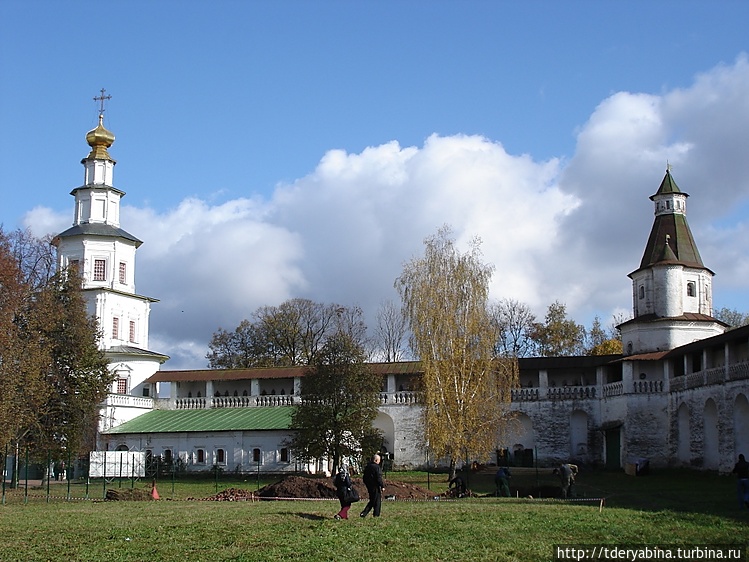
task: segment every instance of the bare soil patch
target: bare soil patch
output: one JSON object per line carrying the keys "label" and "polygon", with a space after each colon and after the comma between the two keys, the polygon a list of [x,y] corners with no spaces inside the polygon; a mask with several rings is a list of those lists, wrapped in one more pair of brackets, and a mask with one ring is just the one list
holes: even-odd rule
{"label": "bare soil patch", "polygon": [[[210,496],[202,498],[188,497],[187,500],[208,501],[249,501],[276,498],[309,499],[337,499],[336,490],[330,478],[324,478],[293,476],[287,476],[275,483],[266,486],[257,491],[253,491],[240,488],[231,487]],[[413,484],[394,481],[385,479],[383,498],[393,500],[409,500],[433,498],[436,494],[432,491]],[[110,501],[149,501],[153,500],[150,489],[107,489],[106,499]],[[368,497],[366,487],[361,478],[352,478],[352,482],[364,502]]]}
{"label": "bare soil patch", "polygon": [[[267,486],[258,491],[257,495],[262,498],[311,498],[315,499],[336,498],[336,491],[331,479],[327,479],[293,476],[288,476],[276,483]],[[434,492],[413,484],[400,482],[384,479],[385,489],[383,493],[383,498],[400,500],[411,499],[426,499],[434,496]],[[363,500],[367,500],[367,490],[361,478],[352,478],[353,485],[359,493]]]}
{"label": "bare soil patch", "polygon": [[[231,487],[206,498],[198,498],[202,501],[251,501],[256,499],[256,494],[249,490]],[[187,500],[195,500],[196,498],[189,497]]]}
{"label": "bare soil patch", "polygon": [[153,500],[150,489],[135,488],[111,489],[112,488],[106,490],[105,501],[149,501]]}
{"label": "bare soil patch", "polygon": [[[266,486],[255,492],[236,488],[230,488],[201,500],[205,501],[244,501],[256,499],[286,498],[299,499],[336,499],[336,491],[331,479],[295,476],[287,476],[275,483]],[[385,490],[382,498],[401,500],[426,499],[435,496],[433,492],[416,485],[388,480],[384,480]],[[364,502],[367,498],[366,486],[360,478],[352,478],[352,482]]]}

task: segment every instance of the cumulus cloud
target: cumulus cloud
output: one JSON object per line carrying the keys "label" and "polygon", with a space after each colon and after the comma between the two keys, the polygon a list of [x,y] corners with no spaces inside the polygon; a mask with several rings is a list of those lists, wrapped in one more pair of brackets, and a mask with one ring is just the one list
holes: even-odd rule
{"label": "cumulus cloud", "polygon": [[[554,299],[566,303],[571,317],[587,325],[595,314],[607,325],[613,314],[631,310],[631,287],[626,275],[638,266],[652,221],[652,204],[647,198],[657,190],[668,162],[680,187],[690,195],[688,217],[706,265],[720,274],[715,285],[715,306],[721,306],[721,286],[746,294],[749,251],[746,216],[749,189],[749,161],[742,152],[749,143],[749,63],[744,55],[731,65],[721,65],[696,77],[691,87],[659,93],[618,92],[601,101],[578,131],[575,154],[540,162],[531,155],[509,155],[500,141],[479,136],[429,136],[421,146],[402,147],[396,140],[355,153],[330,149],[309,174],[290,183],[278,185],[270,198],[240,198],[217,205],[195,198],[179,201],[169,210],[127,207],[122,208],[122,226],[145,242],[138,253],[137,292],[161,299],[152,307],[151,348],[173,356],[166,368],[204,367],[208,340],[218,327],[233,328],[260,306],[277,304],[293,296],[362,307],[371,326],[382,300],[397,298],[392,285],[404,262],[421,253],[423,240],[444,224],[451,225],[460,245],[479,235],[486,261],[497,267],[491,289],[493,298],[510,297],[529,304],[540,317]],[[42,229],[62,219],[38,207],[26,219]]]}
{"label": "cumulus cloud", "polygon": [[161,342],[174,359],[169,366],[203,366],[207,341],[219,326],[230,330],[259,307],[295,297],[362,306],[371,325],[381,301],[395,298],[393,284],[404,262],[421,252],[423,239],[445,224],[451,224],[460,243],[480,235],[486,260],[498,266],[495,287],[499,295],[514,290],[514,297],[529,302],[547,304],[538,289],[547,260],[557,252],[558,222],[578,204],[576,197],[563,194],[556,185],[560,162],[536,162],[529,156],[510,156],[499,143],[475,136],[433,137],[427,139],[422,147],[402,147],[395,141],[354,154],[334,149],[324,155],[313,172],[288,185],[279,185],[270,200],[237,199],[214,207],[198,199],[187,199],[168,212],[158,213],[151,209],[123,208],[123,226],[145,241],[138,254],[138,291],[161,299],[152,312],[152,347]]}
{"label": "cumulus cloud", "polygon": [[40,238],[45,236],[50,233],[57,233],[61,232],[69,227],[73,224],[73,211],[64,214],[54,211],[47,207],[37,206],[26,213],[22,221],[23,228],[28,228],[35,236]]}
{"label": "cumulus cloud", "polygon": [[[579,131],[576,151],[560,177],[560,188],[579,197],[584,202],[568,216],[563,231],[571,271],[566,276],[571,285],[567,301],[581,316],[612,307],[612,297],[621,303],[631,300],[629,281],[622,276],[638,267],[652,220],[652,203],[646,198],[656,192],[668,164],[677,183],[689,195],[688,219],[706,266],[717,272],[714,299],[716,306],[722,306],[721,285],[730,288],[747,287],[746,277],[749,243],[746,220],[747,200],[749,196],[749,162],[742,153],[749,139],[749,63],[743,54],[732,66],[722,65],[696,77],[693,86],[656,95],[619,92],[602,101]],[[738,206],[743,206],[744,212],[736,212]],[[573,283],[576,271],[579,279]]]}

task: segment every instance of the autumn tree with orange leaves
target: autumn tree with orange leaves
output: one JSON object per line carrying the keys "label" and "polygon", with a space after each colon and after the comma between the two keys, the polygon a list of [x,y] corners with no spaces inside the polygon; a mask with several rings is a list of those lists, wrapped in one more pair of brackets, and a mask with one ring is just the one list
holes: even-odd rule
{"label": "autumn tree with orange leaves", "polygon": [[395,284],[403,303],[403,309],[411,331],[414,350],[423,367],[422,387],[424,394],[423,423],[429,450],[438,458],[450,459],[452,477],[459,461],[487,460],[496,448],[498,435],[506,422],[512,390],[517,384],[517,358],[495,358],[494,351],[495,338],[489,310],[488,293],[493,266],[483,263],[478,239],[472,240],[467,253],[461,253],[457,247],[450,228],[446,226],[425,240],[425,254],[405,264],[401,275]]}

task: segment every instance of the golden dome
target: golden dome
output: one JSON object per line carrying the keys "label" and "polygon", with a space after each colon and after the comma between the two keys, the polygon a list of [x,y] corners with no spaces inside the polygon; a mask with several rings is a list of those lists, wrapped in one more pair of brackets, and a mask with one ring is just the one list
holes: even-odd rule
{"label": "golden dome", "polygon": [[106,150],[113,144],[115,138],[114,134],[106,129],[103,125],[103,114],[99,114],[99,123],[97,127],[86,134],[86,140],[88,144],[92,149],[86,159],[100,159],[113,160]]}

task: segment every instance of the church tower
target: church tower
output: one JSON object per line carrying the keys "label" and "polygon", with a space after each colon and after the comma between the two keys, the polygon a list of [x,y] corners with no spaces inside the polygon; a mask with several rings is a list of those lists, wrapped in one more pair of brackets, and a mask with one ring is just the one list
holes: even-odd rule
{"label": "church tower", "polygon": [[110,390],[100,424],[100,430],[118,425],[151,409],[153,400],[148,395],[149,387],[142,382],[156,372],[168,356],[148,350],[150,306],[158,300],[136,294],[135,286],[135,254],[142,242],[120,227],[120,202],[125,193],[113,186],[113,172],[116,161],[107,153],[116,137],[104,127],[104,100],[109,98],[102,89],[101,103],[98,126],[87,133],[86,140],[91,149],[89,153],[81,162],[84,167],[84,183],[70,192],[75,198],[74,218],[72,227],[57,235],[51,243],[58,249],[58,268],[76,267],[81,276],[89,314],[96,315],[101,333],[100,345],[109,361],[116,378]]}
{"label": "church tower", "polygon": [[723,333],[726,326],[712,316],[712,280],[714,273],[704,266],[686,219],[686,202],[688,194],[680,191],[668,169],[659,188],[650,198],[654,203],[655,218],[639,268],[628,275],[632,280],[634,318],[620,325],[623,346],[625,355],[669,350],[682,345]]}

